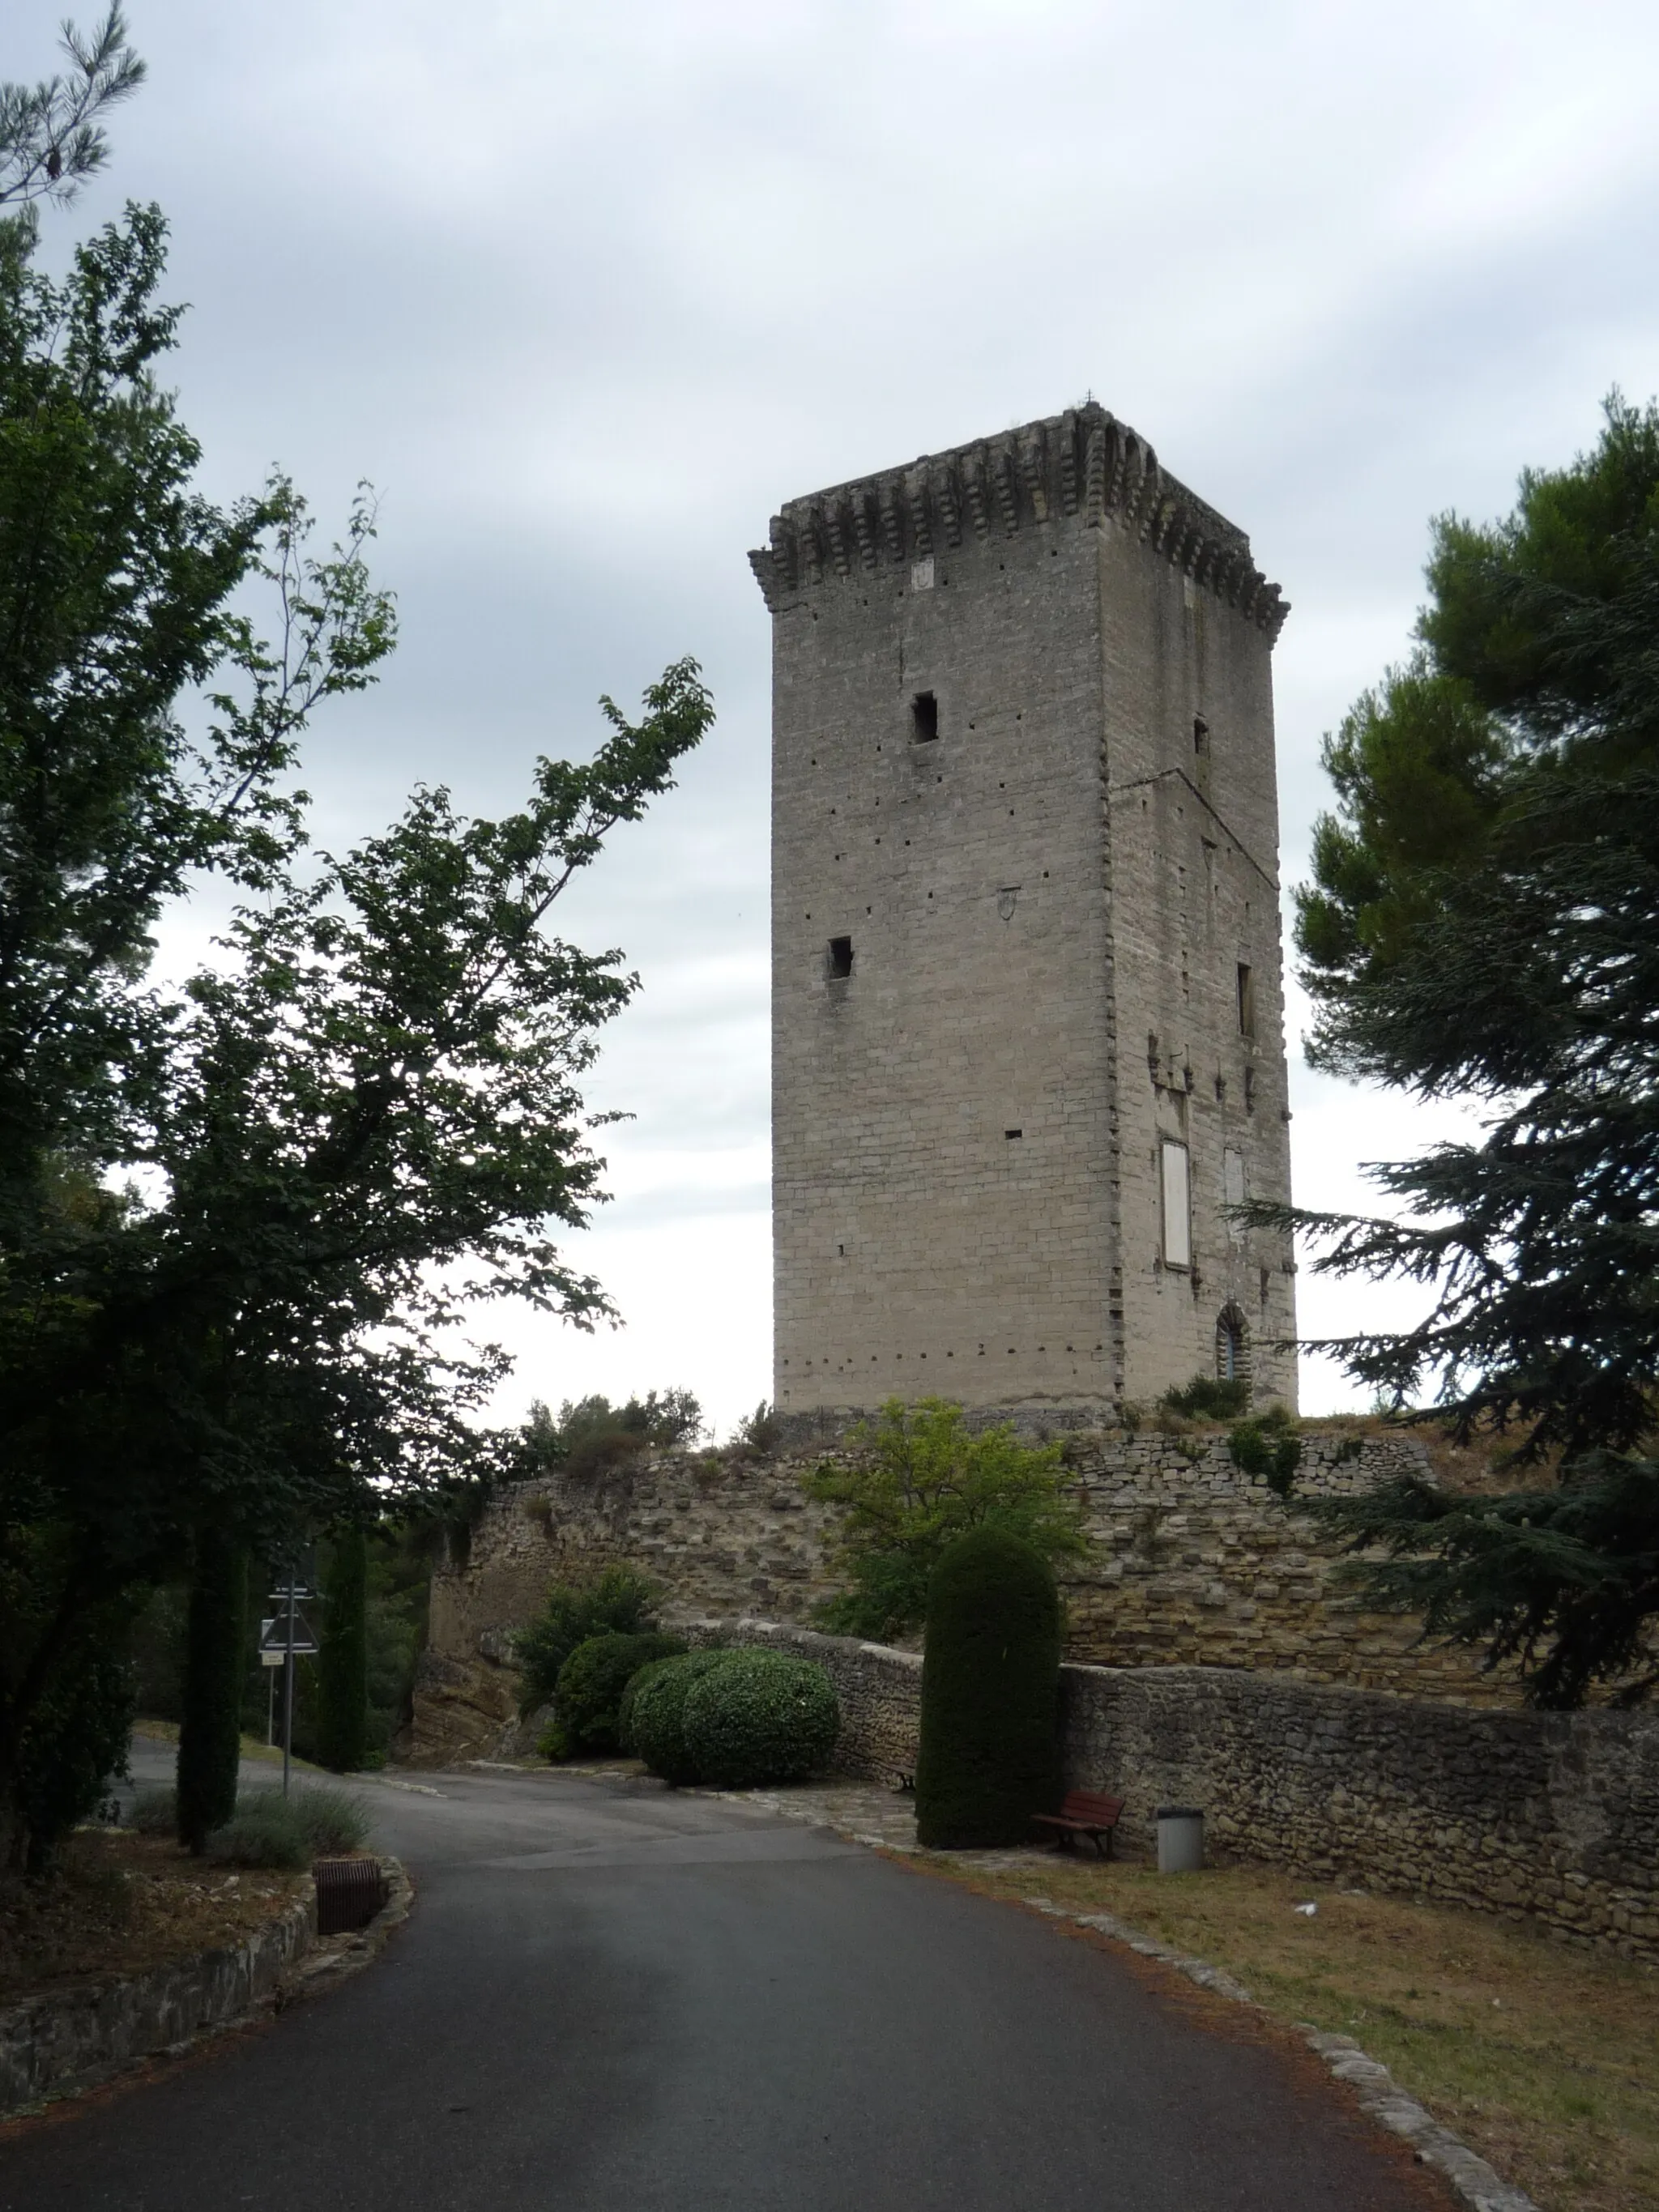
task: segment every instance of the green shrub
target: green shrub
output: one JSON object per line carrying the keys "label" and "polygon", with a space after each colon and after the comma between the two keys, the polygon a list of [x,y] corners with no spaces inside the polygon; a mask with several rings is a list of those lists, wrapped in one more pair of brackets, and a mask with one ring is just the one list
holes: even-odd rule
{"label": "green shrub", "polygon": [[638,1669],[629,1679],[623,1691],[617,1710],[617,1740],[619,1750],[637,1755],[637,1747],[634,1739],[632,1720],[635,1704],[641,1691],[657,1677],[663,1669],[675,1663],[674,1657],[665,1657],[650,1662]]}
{"label": "green shrub", "polygon": [[1034,1813],[1053,1810],[1060,1801],[1059,1690],[1061,1636],[1060,1609],[1052,1571],[1038,1552],[1003,1529],[986,1527],[962,1537],[944,1554],[932,1580],[927,1611],[921,1701],[921,1740],[915,1784],[918,1841],[929,1849],[997,1847],[1027,1841]]}
{"label": "green shrub", "polygon": [[[307,1785],[294,1791],[288,1802],[315,1853],[324,1856],[362,1849],[372,1832],[373,1820],[365,1802],[349,1791],[324,1785]],[[266,1791],[249,1794],[253,1798],[271,1794]]]}
{"label": "green shrub", "polygon": [[1247,1377],[1220,1378],[1199,1372],[1185,1386],[1165,1392],[1158,1403],[1164,1410],[1187,1419],[1231,1419],[1249,1411],[1251,1388]]}
{"label": "green shrub", "polygon": [[608,1566],[592,1583],[556,1583],[550,1588],[542,1614],[514,1638],[514,1658],[521,1674],[520,1711],[525,1715],[556,1699],[559,1674],[578,1644],[605,1632],[641,1633],[653,1629],[655,1607],[662,1594],[660,1587],[638,1569],[623,1564]]}
{"label": "green shrub", "polygon": [[735,1655],[726,1649],[710,1649],[671,1659],[651,1669],[651,1679],[640,1686],[632,1703],[629,1723],[633,1747],[652,1771],[674,1786],[690,1784],[699,1779],[688,1750],[684,1732],[684,1708],[690,1692],[706,1674],[728,1663]]}
{"label": "green shrub", "polygon": [[833,1684],[823,1668],[809,1661],[761,1649],[729,1651],[726,1663],[709,1670],[690,1685],[684,1703],[682,1729],[687,1755],[699,1781],[715,1787],[739,1789],[802,1778],[823,1767],[833,1750],[841,1721]]}
{"label": "green shrub", "polygon": [[177,1791],[170,1785],[148,1784],[137,1790],[131,1824],[138,1832],[148,1835],[174,1835],[177,1832]]}
{"label": "green shrub", "polygon": [[618,1707],[630,1678],[645,1665],[686,1652],[683,1640],[665,1634],[609,1632],[586,1639],[574,1649],[558,1674],[556,1694],[556,1716],[578,1747],[590,1753],[611,1752],[617,1747]]}
{"label": "green shrub", "polygon": [[278,1792],[264,1790],[239,1805],[232,1819],[211,1832],[205,1840],[205,1856],[221,1864],[292,1871],[306,1868],[313,1856],[313,1847],[301,1820],[290,1806],[285,1805]]}
{"label": "green shrub", "polygon": [[1231,1431],[1228,1443],[1236,1464],[1245,1473],[1264,1476],[1271,1490],[1281,1497],[1289,1496],[1301,1458],[1302,1446],[1295,1422],[1284,1407],[1276,1404],[1255,1419],[1240,1424]]}
{"label": "green shrub", "polygon": [[578,1747],[568,1729],[557,1718],[550,1718],[538,1735],[536,1744],[537,1753],[550,1763],[562,1763],[575,1757]]}

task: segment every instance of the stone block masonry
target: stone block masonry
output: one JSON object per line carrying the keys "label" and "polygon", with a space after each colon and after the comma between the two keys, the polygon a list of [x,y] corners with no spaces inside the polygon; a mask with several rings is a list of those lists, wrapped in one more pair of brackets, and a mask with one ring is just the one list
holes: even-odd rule
{"label": "stone block masonry", "polygon": [[1101,1418],[1203,1371],[1249,1372],[1261,1395],[1293,1401],[1295,1369],[1276,1346],[1295,1334],[1289,1248],[1280,1236],[1243,1228],[1224,1209],[1249,1196],[1287,1199],[1290,1185],[1280,979],[1271,654],[1285,606],[1254,564],[1247,538],[1166,473],[1142,438],[1095,404],[787,504],[752,562],[773,618],[773,973],[775,1404],[788,1417],[938,1392],[967,1404]]}
{"label": "stone block masonry", "polygon": [[[1417,1648],[1414,1621],[1364,1612],[1334,1579],[1334,1560],[1310,1526],[1234,1464],[1223,1436],[1179,1438],[1152,1431],[1067,1436],[1068,1471],[1090,1538],[1086,1554],[1064,1570],[1069,1657],[1117,1668],[1187,1664],[1278,1672],[1308,1680],[1474,1702],[1514,1703],[1512,1685],[1482,1675],[1468,1655]],[[431,1761],[488,1750],[512,1732],[517,1712],[509,1633],[537,1613],[550,1579],[589,1577],[611,1561],[638,1565],[665,1585],[669,1623],[747,1613],[806,1625],[817,1601],[841,1587],[833,1565],[837,1516],[805,1497],[803,1479],[822,1454],[751,1460],[651,1452],[589,1480],[556,1474],[505,1492],[486,1511],[465,1559],[444,1565],[433,1578],[429,1647],[422,1662],[410,1752]],[[1358,1488],[1421,1459],[1409,1440],[1308,1431],[1299,1483],[1313,1492]]]}

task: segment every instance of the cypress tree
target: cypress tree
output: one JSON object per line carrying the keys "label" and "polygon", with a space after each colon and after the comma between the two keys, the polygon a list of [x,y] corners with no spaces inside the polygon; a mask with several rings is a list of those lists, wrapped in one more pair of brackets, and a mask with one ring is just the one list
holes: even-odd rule
{"label": "cypress tree", "polygon": [[926,1848],[983,1848],[1027,1841],[1033,1814],[1054,1809],[1061,1792],[1059,1733],[1060,1604],[1052,1570],[1034,1547],[996,1526],[982,1526],[957,1539],[942,1555],[929,1583],[916,1787],[917,1836]]}
{"label": "cypress tree", "polygon": [[356,1771],[365,1765],[368,1750],[367,1542],[363,1530],[353,1528],[337,1538],[325,1589],[325,1613],[318,1659],[318,1748],[320,1763],[337,1771]]}
{"label": "cypress tree", "polygon": [[246,1555],[223,1529],[205,1527],[198,1532],[187,1620],[185,1662],[177,1771],[178,1830],[180,1842],[200,1853],[209,1833],[232,1818],[236,1799],[240,1747],[240,1715],[247,1575]]}

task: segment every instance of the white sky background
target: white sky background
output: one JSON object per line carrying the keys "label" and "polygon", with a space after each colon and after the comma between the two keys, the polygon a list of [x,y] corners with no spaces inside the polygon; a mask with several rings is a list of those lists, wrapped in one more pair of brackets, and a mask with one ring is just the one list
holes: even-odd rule
{"label": "white sky background", "polygon": [[[1395,5],[968,0],[632,0],[627,8],[395,0],[130,0],[151,82],[112,122],[113,166],[70,215],[46,217],[53,252],[130,198],[159,200],[174,228],[170,295],[194,302],[173,371],[213,495],[228,499],[283,465],[331,525],[363,477],[382,495],[376,577],[398,593],[404,643],[378,690],[319,720],[306,765],[321,842],[338,845],[388,819],[417,777],[486,813],[515,803],[537,752],[586,752],[602,690],[629,705],[669,659],[694,652],[717,695],[720,726],[647,823],[621,834],[562,919],[578,942],[623,945],[646,988],[612,1031],[589,1101],[637,1116],[605,1136],[614,1200],[572,1248],[621,1304],[627,1328],[590,1338],[531,1316],[491,1320],[520,1356],[504,1413],[529,1400],[689,1384],[725,1430],[769,1389],[767,875],[768,617],[744,558],[782,500],[1097,398],[1150,438],[1165,465],[1243,527],[1294,605],[1276,654],[1285,878],[1304,873],[1322,732],[1407,643],[1431,512],[1506,510],[1521,465],[1559,464],[1595,438],[1602,393],[1659,390],[1659,14],[1648,0],[1395,0]],[[1315,1077],[1292,1060],[1296,1195],[1311,1206],[1364,1205],[1359,1162],[1405,1153],[1457,1120]],[[11,0],[0,75],[30,80],[53,69],[60,0]],[[1404,1310],[1400,1298],[1304,1274],[1300,1325],[1315,1335]],[[1304,1407],[1348,1403],[1340,1377],[1304,1358]]]}

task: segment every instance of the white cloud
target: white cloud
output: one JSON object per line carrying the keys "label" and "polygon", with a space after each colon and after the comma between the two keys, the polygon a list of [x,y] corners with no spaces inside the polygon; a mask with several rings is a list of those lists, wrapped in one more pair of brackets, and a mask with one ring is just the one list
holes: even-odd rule
{"label": "white cloud", "polygon": [[[115,165],[84,212],[154,196],[173,219],[175,294],[195,301],[176,375],[216,492],[244,489],[280,459],[325,508],[367,474],[385,491],[379,567],[401,594],[404,645],[382,690],[319,725],[309,775],[331,842],[372,827],[416,774],[448,781],[466,805],[509,805],[535,752],[591,744],[601,689],[628,701],[672,656],[696,651],[721,702],[721,727],[650,823],[623,836],[575,903],[586,940],[624,945],[647,988],[610,1038],[592,1096],[640,1116],[606,1137],[620,1199],[582,1243],[630,1316],[628,1332],[593,1341],[526,1322],[521,1396],[688,1382],[729,1422],[767,1387],[769,1274],[758,1186],[766,1159],[766,619],[743,559],[783,498],[1096,395],[1149,435],[1169,465],[1244,526],[1296,607],[1277,656],[1287,874],[1297,873],[1319,804],[1318,736],[1407,641],[1430,512],[1504,506],[1521,465],[1562,459],[1593,437],[1602,392],[1659,388],[1654,110],[1659,19],[1634,0],[1407,0],[1383,12],[1311,0],[1151,5],[1151,0],[646,0],[624,9],[526,1],[137,0],[134,23],[153,81],[114,123]],[[1352,1188],[1352,1162],[1421,1138],[1427,1118],[1298,1080],[1294,1154],[1303,1196]],[[63,0],[13,0],[7,73],[48,70]]]}

